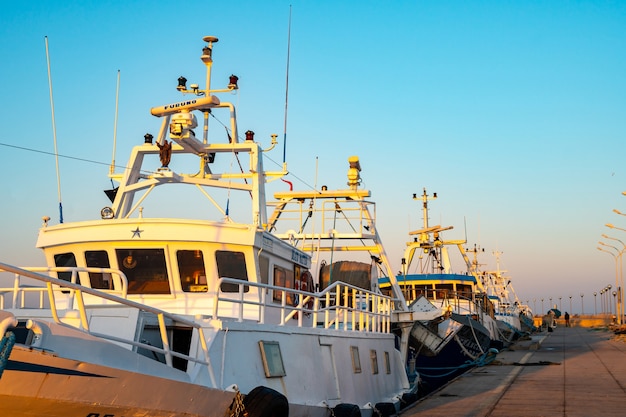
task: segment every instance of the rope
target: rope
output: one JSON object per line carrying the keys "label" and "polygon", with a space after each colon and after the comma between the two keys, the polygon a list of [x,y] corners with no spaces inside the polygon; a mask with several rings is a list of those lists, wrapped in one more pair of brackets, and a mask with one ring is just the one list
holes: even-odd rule
{"label": "rope", "polygon": [[[478,346],[480,351],[484,354],[485,352],[482,348],[481,344],[479,342],[473,327],[472,325],[472,321],[471,317],[468,317],[468,320],[470,328],[474,337],[475,341]],[[470,357],[472,356],[470,355],[469,355]]]}
{"label": "rope", "polygon": [[10,354],[15,343],[15,334],[12,332],[7,332],[5,336],[0,340],[0,378],[2,374],[6,367]]}
{"label": "rope", "polygon": [[461,342],[457,334],[456,335],[455,333],[454,338],[457,343],[461,348],[466,355],[467,356],[475,360],[476,358],[477,360],[477,356],[471,354],[467,349]]}
{"label": "rope", "polygon": [[[420,375],[432,378],[441,378],[446,377],[455,373],[460,370],[477,366],[480,367],[488,365],[494,361],[496,357],[499,352],[497,349],[491,348],[488,351],[479,356],[475,359],[469,362],[469,360],[458,366],[452,367],[416,367]],[[442,374],[436,375],[428,374],[420,371],[423,370],[450,370]]]}

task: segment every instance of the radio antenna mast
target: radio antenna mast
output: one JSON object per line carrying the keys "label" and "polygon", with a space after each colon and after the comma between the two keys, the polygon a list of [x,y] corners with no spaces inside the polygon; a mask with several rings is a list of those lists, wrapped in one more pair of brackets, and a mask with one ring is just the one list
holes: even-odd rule
{"label": "radio antenna mast", "polygon": [[286,155],[287,135],[288,101],[288,94],[289,74],[290,52],[290,43],[291,21],[291,16],[292,6],[290,5],[289,15],[288,34],[287,56],[286,71],[286,82],[285,101],[284,124],[283,152],[283,170],[286,170]]}
{"label": "radio antenna mast", "polygon": [[54,152],[56,163],[57,185],[59,205],[60,223],[63,223],[63,213],[61,191],[60,181],[59,160],[57,148],[57,142],[56,131],[55,118],[54,107],[53,94],[51,74],[49,53],[48,40],[47,36],[45,36],[45,42],[47,65],[49,88],[51,107],[52,126],[53,132]]}
{"label": "radio antenna mast", "polygon": [[119,92],[120,86],[120,71],[118,68],[117,77],[116,96],[115,109],[114,126],[113,143],[113,147],[112,160],[110,168],[110,174],[114,173],[115,166],[116,144],[117,131],[118,115]]}

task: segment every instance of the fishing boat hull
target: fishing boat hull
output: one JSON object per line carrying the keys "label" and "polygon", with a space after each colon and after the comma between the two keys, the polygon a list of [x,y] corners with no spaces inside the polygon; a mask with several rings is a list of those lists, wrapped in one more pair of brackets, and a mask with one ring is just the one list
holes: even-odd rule
{"label": "fishing boat hull", "polygon": [[492,340],[489,332],[485,326],[468,316],[452,313],[449,317],[438,324],[438,332],[442,339],[442,344],[435,353],[428,349],[424,349],[424,345],[416,339],[412,339],[412,347],[415,354],[415,369],[419,373],[423,388],[425,392],[435,389],[454,377],[481,363],[490,351]]}
{"label": "fishing boat hull", "polygon": [[522,332],[522,328],[520,320],[517,316],[511,315],[500,315],[496,314],[496,320],[501,341],[506,345],[510,344],[520,336]]}
{"label": "fishing boat hull", "polygon": [[[176,316],[73,284],[53,279],[60,284],[58,289],[44,287],[49,299],[58,299],[63,305],[64,286],[77,291],[75,298],[96,301],[98,295],[117,302],[118,306],[103,304],[66,310],[19,308],[0,311],[1,333],[8,331],[17,336],[0,381],[0,415],[19,416],[48,415],[53,417],[142,416],[241,417],[243,410],[252,417],[268,412],[277,417],[298,416],[325,417],[331,409],[356,408],[362,416],[369,417],[382,408],[386,410],[382,415],[395,414],[401,407],[404,394],[411,392],[402,356],[396,348],[394,334],[373,330],[383,324],[366,318],[365,311],[335,306],[330,307],[348,320],[338,323],[332,314],[324,314],[328,321],[313,326],[312,317],[323,315],[298,312],[298,321],[285,325],[262,323],[258,320]],[[262,315],[268,321],[275,315],[276,308],[267,306]],[[168,335],[167,344],[161,342],[163,333]],[[155,314],[163,316],[157,324]],[[129,335],[132,339],[123,340],[122,335]],[[62,411],[45,413],[47,409]],[[89,331],[83,328],[89,322]],[[31,273],[34,278],[43,276]]]}
{"label": "fishing boat hull", "polygon": [[179,381],[142,374],[60,357],[51,352],[15,345],[0,381],[0,415],[16,417],[44,416],[51,417],[141,416],[160,417],[183,415],[191,417],[223,417],[237,394],[233,391],[219,390]]}

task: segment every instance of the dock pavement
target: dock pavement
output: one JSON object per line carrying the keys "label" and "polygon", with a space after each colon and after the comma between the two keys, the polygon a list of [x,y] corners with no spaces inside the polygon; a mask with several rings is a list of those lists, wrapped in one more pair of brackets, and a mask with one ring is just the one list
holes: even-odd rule
{"label": "dock pavement", "polygon": [[427,416],[432,417],[483,417],[522,417],[549,416],[580,417],[597,416],[626,416],[626,335],[616,335],[606,328],[558,327],[553,331],[537,333],[502,350],[490,365],[475,368],[451,381],[443,387],[402,411],[401,417]]}

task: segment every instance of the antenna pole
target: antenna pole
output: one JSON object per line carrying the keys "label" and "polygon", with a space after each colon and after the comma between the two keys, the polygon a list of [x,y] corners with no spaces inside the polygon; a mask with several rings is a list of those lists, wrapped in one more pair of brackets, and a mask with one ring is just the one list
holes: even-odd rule
{"label": "antenna pole", "polygon": [[287,56],[286,71],[285,111],[284,114],[284,128],[283,151],[283,169],[286,169],[286,152],[287,136],[288,102],[288,94],[289,74],[290,52],[290,43],[291,21],[291,16],[292,6],[290,5],[289,15],[288,34]]}
{"label": "antenna pole", "polygon": [[114,174],[115,165],[116,143],[118,116],[119,91],[120,87],[120,71],[118,68],[117,77],[116,95],[115,110],[114,126],[113,143],[113,147],[112,160],[110,168],[110,174]]}
{"label": "antenna pole", "polygon": [[57,147],[56,127],[55,122],[54,103],[53,98],[53,94],[51,74],[49,53],[48,40],[47,36],[45,36],[45,42],[47,65],[49,88],[50,100],[51,104],[52,126],[53,132],[54,152],[56,163],[57,185],[59,205],[60,223],[63,223],[63,213],[61,191],[60,180],[59,161]]}

